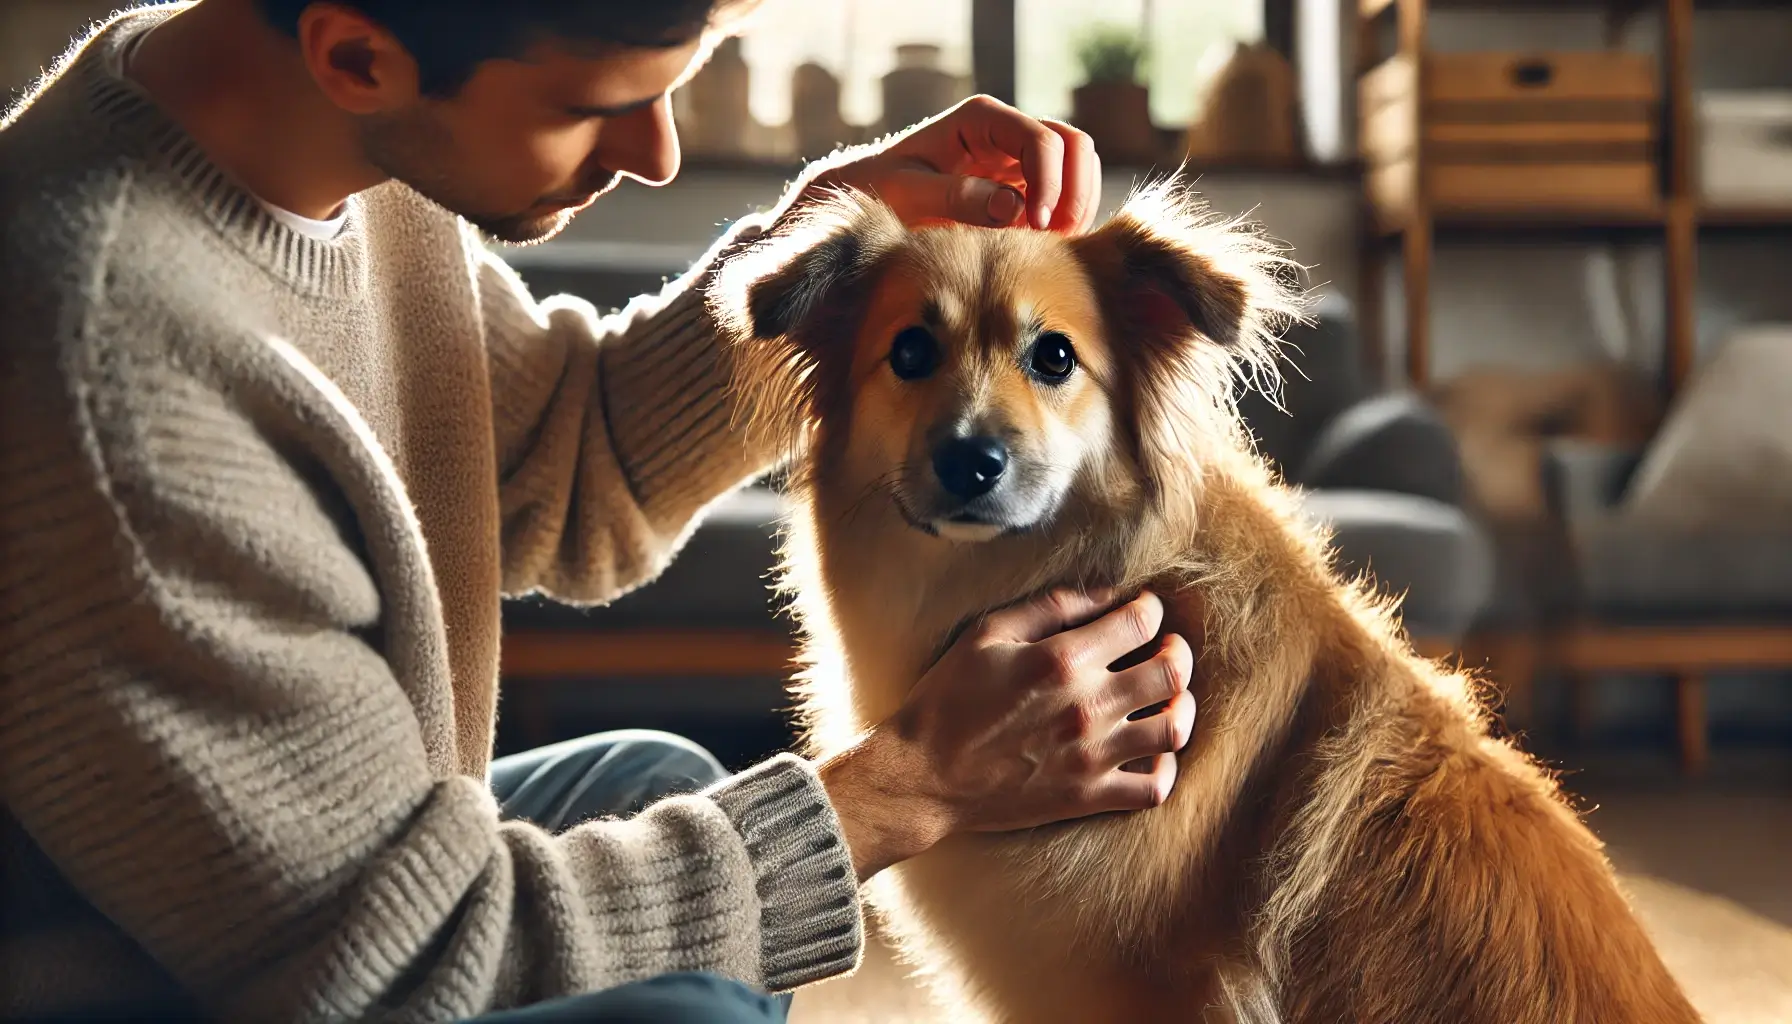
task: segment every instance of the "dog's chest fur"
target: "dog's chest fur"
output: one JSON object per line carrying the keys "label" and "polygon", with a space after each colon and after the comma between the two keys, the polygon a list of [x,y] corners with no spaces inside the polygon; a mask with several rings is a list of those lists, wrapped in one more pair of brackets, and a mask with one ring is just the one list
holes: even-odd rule
{"label": "dog's chest fur", "polygon": [[[956,998],[977,1005],[993,1020],[1127,1020],[1126,1005],[1140,1001],[1130,1019],[1151,1019],[1149,1007],[1187,1000],[1198,1006],[1214,999],[1210,969],[1178,970],[1171,976],[1126,961],[1126,950],[1144,948],[1127,932],[1139,916],[1131,894],[1149,890],[1157,900],[1184,898],[1178,907],[1158,906],[1149,947],[1161,954],[1186,943],[1186,956],[1165,955],[1165,962],[1186,966],[1211,957],[1203,942],[1219,929],[1185,920],[1176,928],[1168,918],[1213,915],[1186,887],[1154,885],[1150,876],[1183,865],[1195,849],[1216,842],[1221,825],[1216,809],[1203,812],[1186,801],[1163,809],[1152,823],[1131,815],[1007,836],[964,836],[885,874],[868,893],[913,959]],[[802,600],[825,594],[828,601],[801,607],[815,666],[805,686],[804,706],[818,753],[829,753],[896,711],[955,629],[967,618],[1056,584],[1092,578],[1072,549],[1040,539],[1038,550],[992,565],[893,523],[817,528],[838,519],[824,511],[792,523],[790,582]],[[1202,748],[1219,753],[1201,772],[1231,774],[1239,766],[1224,754],[1235,739],[1202,741]],[[1224,722],[1218,699],[1202,716]],[[1204,780],[1199,788],[1217,793],[1232,787]],[[1166,858],[1165,843],[1176,843],[1181,853]],[[958,969],[974,962],[974,978]],[[1238,745],[1252,742],[1238,729]]]}

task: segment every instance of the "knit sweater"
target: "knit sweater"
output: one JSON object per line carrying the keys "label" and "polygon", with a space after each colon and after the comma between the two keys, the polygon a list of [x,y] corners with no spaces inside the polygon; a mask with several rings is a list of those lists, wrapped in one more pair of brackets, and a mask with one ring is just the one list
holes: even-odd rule
{"label": "knit sweater", "polygon": [[[144,1016],[178,1003],[237,1020],[449,1019],[680,969],[708,970],[782,990],[852,966],[862,935],[853,872],[837,819],[809,763],[787,755],[628,819],[583,824],[559,835],[501,820],[485,780],[492,745],[501,594],[541,591],[575,602],[605,602],[658,573],[710,503],[768,464],[732,430],[726,356],[702,301],[708,265],[607,319],[572,297],[538,302],[459,220],[395,183],[353,197],[339,238],[324,241],[292,232],[225,174],[119,70],[120,47],[168,10],[128,13],[100,28],[0,130],[0,857],[0,1014],[113,1006]],[[718,244],[717,253],[757,228],[747,222]]]}

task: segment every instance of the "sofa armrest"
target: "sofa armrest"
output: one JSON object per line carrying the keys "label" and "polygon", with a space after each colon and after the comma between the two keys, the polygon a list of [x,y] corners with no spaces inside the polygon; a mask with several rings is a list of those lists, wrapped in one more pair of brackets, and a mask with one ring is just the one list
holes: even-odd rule
{"label": "sofa armrest", "polygon": [[1462,503],[1463,475],[1460,454],[1452,432],[1430,404],[1413,392],[1392,392],[1353,403],[1324,426],[1297,470],[1290,475],[1290,482],[1311,490],[1353,490],[1386,491],[1426,498],[1456,507]]}
{"label": "sofa armrest", "polygon": [[1544,492],[1551,511],[1559,521],[1571,523],[1595,518],[1610,512],[1621,499],[1642,457],[1641,448],[1591,441],[1561,438],[1547,441],[1543,448],[1541,464]]}

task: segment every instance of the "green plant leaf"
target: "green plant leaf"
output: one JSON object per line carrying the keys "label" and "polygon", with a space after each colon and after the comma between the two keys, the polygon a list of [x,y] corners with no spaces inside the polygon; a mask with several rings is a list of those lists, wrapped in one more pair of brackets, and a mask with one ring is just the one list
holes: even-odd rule
{"label": "green plant leaf", "polygon": [[1113,24],[1096,24],[1087,29],[1075,43],[1075,56],[1088,82],[1138,82],[1142,76],[1147,47],[1140,33],[1133,29]]}

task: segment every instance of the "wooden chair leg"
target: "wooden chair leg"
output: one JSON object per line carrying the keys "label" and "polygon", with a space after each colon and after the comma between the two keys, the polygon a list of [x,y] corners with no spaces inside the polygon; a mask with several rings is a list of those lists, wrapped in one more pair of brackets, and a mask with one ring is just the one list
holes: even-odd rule
{"label": "wooden chair leg", "polygon": [[1681,766],[1684,774],[1695,777],[1703,774],[1709,762],[1709,742],[1706,709],[1706,689],[1703,674],[1683,671],[1676,676],[1677,720]]}

